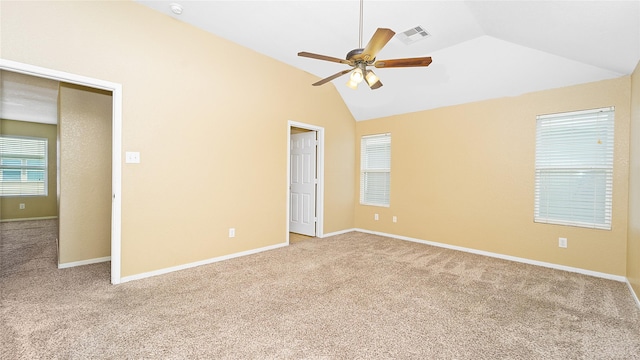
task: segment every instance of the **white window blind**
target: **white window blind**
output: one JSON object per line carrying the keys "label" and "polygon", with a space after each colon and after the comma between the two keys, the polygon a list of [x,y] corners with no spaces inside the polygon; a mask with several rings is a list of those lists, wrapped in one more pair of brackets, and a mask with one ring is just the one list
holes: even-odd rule
{"label": "white window blind", "polygon": [[576,112],[537,116],[535,179],[535,222],[577,226],[611,230],[614,138],[614,107]]}
{"label": "white window blind", "polygon": [[47,196],[47,148],[48,140],[45,138],[34,138],[7,136],[0,136],[0,196]]}
{"label": "white window blind", "polygon": [[390,173],[391,151],[391,134],[387,133],[377,135],[363,136],[361,140],[361,167],[360,190],[360,203],[364,205],[389,206],[390,202]]}

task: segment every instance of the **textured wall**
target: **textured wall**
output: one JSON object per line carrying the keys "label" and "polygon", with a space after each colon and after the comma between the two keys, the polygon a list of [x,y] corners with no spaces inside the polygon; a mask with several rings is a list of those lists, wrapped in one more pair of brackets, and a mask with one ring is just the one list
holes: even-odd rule
{"label": "textured wall", "polygon": [[[357,123],[356,135],[392,132],[391,207],[384,208],[356,205],[356,227],[508,255],[617,275],[625,275],[628,194],[630,77],[533,93],[520,96],[479,102]],[[613,193],[612,231],[533,223],[536,115],[596,108],[615,105],[615,153]],[[558,237],[568,237],[568,249],[558,248]],[[380,221],[373,221],[375,212],[380,213]],[[398,223],[391,223],[394,215],[398,217]]]}
{"label": "textured wall", "polygon": [[111,234],[111,208],[112,102],[111,94],[67,84],[61,84],[59,104],[60,164],[59,242],[59,263],[61,264],[110,256]]}

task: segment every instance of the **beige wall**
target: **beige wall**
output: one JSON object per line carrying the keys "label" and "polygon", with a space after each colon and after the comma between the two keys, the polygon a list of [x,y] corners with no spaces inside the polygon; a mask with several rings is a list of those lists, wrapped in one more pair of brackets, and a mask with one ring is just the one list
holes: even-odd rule
{"label": "beige wall", "polygon": [[[57,207],[56,190],[57,186],[56,171],[56,158],[57,126],[55,125],[20,121],[6,120],[0,120],[0,134],[7,135],[13,135],[48,138],[48,196],[12,197],[4,197],[0,198],[0,220],[9,220],[35,218],[50,217],[57,217]],[[19,210],[19,204],[25,204],[25,209]]]}
{"label": "beige wall", "polygon": [[631,137],[629,192],[629,212],[628,233],[627,256],[627,270],[626,275],[637,296],[640,296],[640,62],[634,72],[631,78]]}
{"label": "beige wall", "polygon": [[[623,77],[618,79],[456,106],[357,123],[355,136],[388,132],[392,133],[391,207],[385,208],[359,205],[355,200],[355,222],[357,227],[415,238],[622,276],[626,271],[626,250],[628,187],[630,77]],[[612,231],[606,231],[554,225],[533,223],[534,197],[535,126],[536,115],[602,107],[615,105],[615,157]],[[568,249],[558,248],[558,237],[568,237]],[[375,212],[380,213],[380,221],[374,221]],[[398,216],[398,223],[392,223],[392,216]]]}
{"label": "beige wall", "polygon": [[[630,274],[638,279],[637,270],[627,271],[627,226],[630,101],[631,77],[356,123],[332,85],[312,87],[315,77],[131,2],[33,2],[1,1],[0,6],[0,57],[123,84],[123,151],[140,151],[141,164],[123,164],[122,276],[127,276],[280,243],[285,239],[287,120],[325,127],[325,233],[357,227],[619,275]],[[615,165],[613,231],[604,231],[533,223],[533,176],[535,115],[616,105],[616,161]],[[392,132],[392,193],[390,209],[359,206],[357,197],[359,138],[363,134]],[[557,237],[568,237],[568,249],[557,248]],[[236,238],[228,239],[227,230],[236,227]],[[373,212],[381,214],[380,221],[373,222]],[[398,216],[398,224],[390,222],[393,215]]]}
{"label": "beige wall", "polygon": [[[287,120],[325,127],[325,234],[353,227],[355,122],[333,86],[312,87],[314,76],[192,27],[132,2],[35,2],[1,1],[0,6],[0,54],[2,58],[119,83],[123,85],[123,151],[140,151],[141,164],[123,164],[122,185],[122,275],[127,276],[281,243],[286,240],[287,150]],[[227,235],[230,227],[236,227],[236,237],[230,240]]]}
{"label": "beige wall", "polygon": [[111,234],[111,214],[112,100],[111,93],[61,83],[59,96],[60,180],[59,224],[59,264],[101,258],[110,256]]}

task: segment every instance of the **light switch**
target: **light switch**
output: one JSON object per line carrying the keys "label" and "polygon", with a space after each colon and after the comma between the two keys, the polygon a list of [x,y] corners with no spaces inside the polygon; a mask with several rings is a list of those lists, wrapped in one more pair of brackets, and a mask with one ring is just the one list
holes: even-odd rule
{"label": "light switch", "polygon": [[126,152],[126,157],[125,159],[126,163],[140,163],[140,153],[138,152]]}

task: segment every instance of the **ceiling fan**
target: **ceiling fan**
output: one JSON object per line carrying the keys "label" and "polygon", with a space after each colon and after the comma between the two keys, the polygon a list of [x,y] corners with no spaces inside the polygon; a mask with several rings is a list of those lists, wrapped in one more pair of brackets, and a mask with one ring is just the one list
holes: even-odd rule
{"label": "ceiling fan", "polygon": [[345,64],[351,67],[312,84],[314,86],[322,85],[348,73],[351,72],[350,78],[346,85],[353,89],[357,89],[358,84],[364,80],[372,90],[380,88],[382,84],[380,80],[373,71],[366,68],[369,66],[373,66],[377,68],[391,68],[428,66],[432,61],[431,57],[406,58],[376,61],[376,55],[388,42],[396,33],[390,29],[384,28],[378,28],[370,40],[366,47],[362,48],[362,41],[363,23],[362,19],[363,9],[363,0],[360,0],[359,47],[348,52],[345,59],[305,52],[299,52],[298,56]]}

